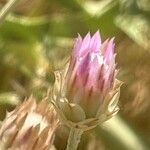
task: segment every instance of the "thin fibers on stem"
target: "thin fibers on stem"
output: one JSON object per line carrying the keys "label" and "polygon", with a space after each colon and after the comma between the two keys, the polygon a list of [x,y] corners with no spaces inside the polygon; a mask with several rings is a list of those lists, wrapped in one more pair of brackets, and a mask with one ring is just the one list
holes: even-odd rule
{"label": "thin fibers on stem", "polygon": [[81,138],[81,136],[83,132],[81,129],[71,128],[69,136],[66,150],[77,150],[77,148]]}
{"label": "thin fibers on stem", "polygon": [[0,23],[2,23],[3,22],[5,18],[14,7],[17,3],[19,0],[9,0],[0,11]]}

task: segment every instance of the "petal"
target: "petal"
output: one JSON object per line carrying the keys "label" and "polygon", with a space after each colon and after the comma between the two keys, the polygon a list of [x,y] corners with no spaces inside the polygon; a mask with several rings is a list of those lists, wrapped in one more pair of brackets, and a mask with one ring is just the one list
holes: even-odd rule
{"label": "petal", "polygon": [[113,62],[109,67],[109,69],[108,67],[105,73],[105,77],[103,78],[105,78],[104,89],[106,90],[111,88],[114,81],[114,75],[116,66]]}
{"label": "petal", "polygon": [[78,36],[75,40],[75,42],[73,50],[73,56],[76,57],[79,53],[79,51],[82,45],[82,38],[79,33]]}
{"label": "petal", "polygon": [[101,39],[99,31],[97,31],[92,37],[90,43],[90,47],[89,48],[91,52],[99,52],[100,50],[101,43]]}
{"label": "petal", "polygon": [[104,58],[107,64],[110,64],[114,56],[114,38],[112,38],[108,43],[104,53]]}
{"label": "petal", "polygon": [[102,54],[103,56],[104,54],[106,49],[109,41],[109,39],[106,39],[102,44],[100,50]]}
{"label": "petal", "polygon": [[90,53],[88,53],[81,61],[78,67],[77,71],[79,76],[81,76],[88,72],[88,71],[90,68],[89,69],[90,59]]}
{"label": "petal", "polygon": [[101,56],[95,53],[92,53],[91,56],[89,66],[90,69],[88,70],[89,72],[89,79],[87,85],[90,89],[93,85],[94,90],[97,86],[98,79],[99,73],[99,69],[100,71],[101,66],[103,63],[103,61],[101,60],[103,60]]}
{"label": "petal", "polygon": [[84,38],[82,42],[82,45],[79,51],[80,51],[79,54],[80,52],[80,56],[86,55],[87,54],[89,49],[88,50],[91,38],[90,32],[88,32],[86,36]]}

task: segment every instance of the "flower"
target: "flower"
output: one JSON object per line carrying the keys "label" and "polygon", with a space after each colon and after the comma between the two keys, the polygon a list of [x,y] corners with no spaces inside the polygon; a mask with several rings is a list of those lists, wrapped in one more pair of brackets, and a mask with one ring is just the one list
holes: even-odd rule
{"label": "flower", "polygon": [[48,104],[48,100],[43,100],[39,103],[37,104],[34,98],[30,97],[29,99],[25,101],[18,107],[13,111],[7,114],[6,118],[2,124],[1,128],[0,129],[0,149],[4,149],[27,150],[38,149],[43,150],[48,149],[52,149],[53,145],[54,133],[58,123],[58,119],[57,119],[55,110],[53,109],[52,104],[49,108]]}
{"label": "flower", "polygon": [[[66,66],[64,70],[55,72],[56,81],[55,82],[55,95],[57,99],[66,98],[69,104],[75,104],[79,106],[83,109],[85,114],[85,118],[91,118],[96,117],[98,118],[103,115],[108,116],[107,119],[113,114],[114,114],[119,110],[117,105],[119,97],[120,91],[121,82],[115,78],[117,74],[115,59],[114,45],[114,38],[108,39],[102,43],[99,31],[97,31],[92,37],[89,32],[83,39],[79,34],[76,40],[74,46],[71,56],[70,61]],[[60,109],[62,106],[60,103]],[[64,107],[63,110],[64,113]],[[58,97],[59,94],[59,98]]]}

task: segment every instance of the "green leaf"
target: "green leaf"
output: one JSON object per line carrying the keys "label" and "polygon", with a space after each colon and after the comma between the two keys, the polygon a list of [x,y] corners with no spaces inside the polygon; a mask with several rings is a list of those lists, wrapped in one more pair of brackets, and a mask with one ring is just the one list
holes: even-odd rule
{"label": "green leaf", "polygon": [[110,10],[118,4],[118,0],[103,0],[99,1],[85,1],[82,5],[82,6],[84,9],[90,16],[99,17],[103,15],[108,11]]}
{"label": "green leaf", "polygon": [[144,14],[134,14],[136,15],[132,14],[133,15],[129,14],[121,14],[117,16],[115,20],[115,24],[122,30],[132,39],[138,44],[142,46],[142,47],[146,49],[150,49],[150,21],[148,17],[143,15]]}
{"label": "green leaf", "polygon": [[143,10],[145,11],[149,11],[150,13],[150,0],[137,0],[138,7]]}
{"label": "green leaf", "polygon": [[51,2],[55,3],[54,2],[61,5],[65,8],[66,8],[70,11],[75,12],[79,12],[83,10],[81,4],[81,0],[49,0],[49,2],[53,3]]}
{"label": "green leaf", "polygon": [[19,102],[19,98],[15,93],[9,92],[5,92],[7,93],[1,93],[0,96],[0,105],[11,105],[12,106],[13,105],[14,106],[18,104],[19,104],[20,100]]}
{"label": "green leaf", "polygon": [[22,41],[35,42],[35,40],[41,40],[44,34],[45,33],[46,33],[48,26],[48,22],[49,24],[48,18],[46,16],[38,17],[28,17],[13,15],[9,15],[6,20],[0,27],[1,37],[6,39],[17,40]]}

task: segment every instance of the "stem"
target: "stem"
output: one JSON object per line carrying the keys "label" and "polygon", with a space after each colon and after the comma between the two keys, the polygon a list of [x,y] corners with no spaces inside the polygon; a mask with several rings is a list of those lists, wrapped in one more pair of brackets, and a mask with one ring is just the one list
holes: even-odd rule
{"label": "stem", "polygon": [[0,13],[0,23],[2,23],[2,22],[10,11],[12,10],[19,0],[9,0],[1,10]]}
{"label": "stem", "polygon": [[66,150],[77,150],[78,145],[80,141],[81,136],[83,132],[81,129],[71,128],[69,136]]}
{"label": "stem", "polygon": [[[146,143],[146,140],[145,142],[143,138],[142,140],[142,135],[138,134],[140,133],[135,132],[135,128],[134,131],[131,126],[124,120],[123,119],[122,117],[117,114],[117,115],[112,118],[103,124],[101,127],[106,133],[104,134],[110,133],[109,137],[106,139],[109,140],[110,138],[110,142],[114,142],[118,143],[118,145],[113,145],[118,147],[120,142],[121,147],[119,148],[114,147],[114,149],[120,149],[137,150],[147,150],[149,149]],[[96,133],[101,133],[98,131],[96,131]]]}

